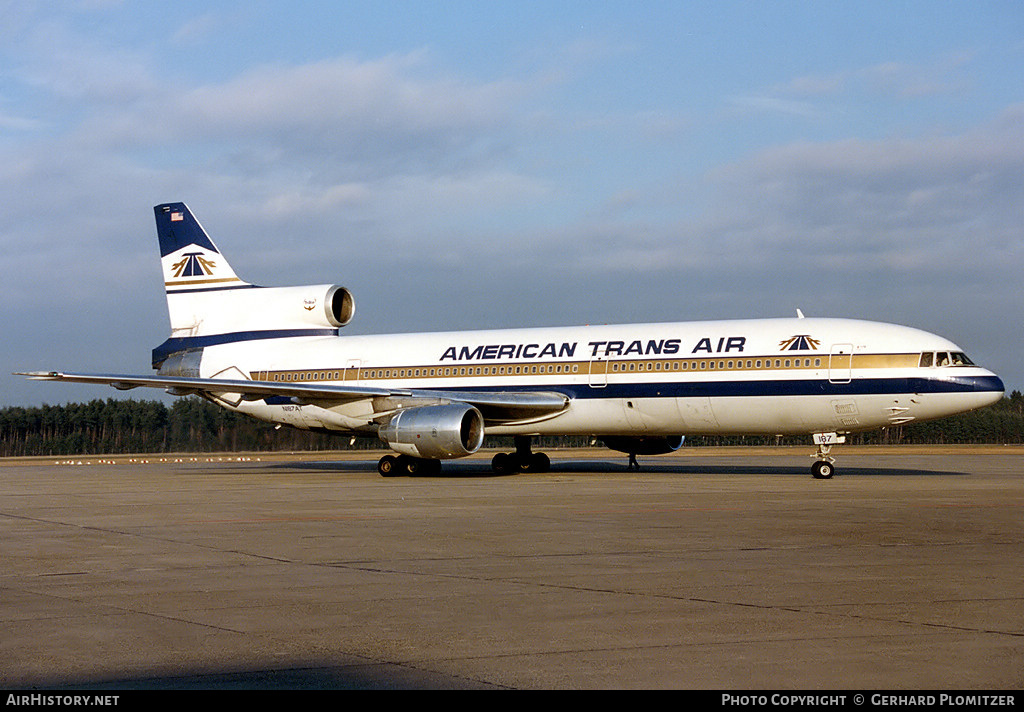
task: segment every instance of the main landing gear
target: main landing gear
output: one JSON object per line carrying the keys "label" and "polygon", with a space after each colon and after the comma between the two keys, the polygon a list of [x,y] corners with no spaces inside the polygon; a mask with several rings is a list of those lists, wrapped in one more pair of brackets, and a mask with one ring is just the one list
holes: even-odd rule
{"label": "main landing gear", "polygon": [[[515,444],[515,452],[495,454],[491,462],[492,470],[497,474],[510,474],[515,472],[532,473],[542,473],[550,470],[550,459],[546,454],[532,451],[530,436],[516,436],[514,440]],[[389,455],[382,456],[378,463],[378,472],[383,477],[406,476],[433,476],[441,473],[442,467],[440,460],[420,458],[404,455]]]}
{"label": "main landing gear", "polygon": [[845,436],[841,436],[836,433],[815,433],[812,438],[817,446],[817,451],[812,457],[818,458],[811,468],[812,476],[816,479],[831,479],[835,473],[834,458],[829,454],[833,445],[845,443]]}
{"label": "main landing gear", "polygon": [[516,451],[511,453],[498,453],[492,459],[491,466],[493,471],[498,474],[509,474],[514,472],[535,473],[547,472],[550,468],[550,459],[546,454],[531,452],[531,438],[527,436],[516,436],[514,440]]}
{"label": "main landing gear", "polygon": [[436,475],[441,473],[441,460],[418,458],[406,455],[385,455],[378,462],[378,473],[385,477],[397,476]]}

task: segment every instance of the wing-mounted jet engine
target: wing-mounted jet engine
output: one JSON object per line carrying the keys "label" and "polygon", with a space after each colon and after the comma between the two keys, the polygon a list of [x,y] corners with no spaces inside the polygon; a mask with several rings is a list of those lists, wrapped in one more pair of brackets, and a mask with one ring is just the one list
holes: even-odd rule
{"label": "wing-mounted jet engine", "polygon": [[378,436],[392,449],[401,454],[397,458],[390,455],[384,456],[378,464],[379,473],[386,476],[394,474],[417,474],[418,468],[429,467],[443,459],[463,457],[474,453],[483,445],[484,433],[484,419],[477,408],[462,402],[442,405],[422,406],[399,410],[378,432]]}

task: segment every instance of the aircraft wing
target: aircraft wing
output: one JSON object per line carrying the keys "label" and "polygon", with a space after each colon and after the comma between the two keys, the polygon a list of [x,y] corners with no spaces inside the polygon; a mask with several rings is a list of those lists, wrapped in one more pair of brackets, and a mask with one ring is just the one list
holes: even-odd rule
{"label": "aircraft wing", "polygon": [[39,380],[109,385],[122,391],[140,387],[162,388],[176,396],[207,393],[216,394],[237,394],[244,400],[256,401],[271,397],[284,397],[302,405],[319,405],[326,407],[349,401],[378,398],[397,399],[401,407],[415,407],[421,399],[424,405],[445,401],[466,403],[477,407],[487,422],[505,422],[556,415],[567,408],[569,399],[565,394],[553,392],[534,392],[406,389],[288,382],[288,383],[239,379],[220,379],[167,376],[147,376],[112,374],[78,374],[55,371],[15,372],[32,380]]}

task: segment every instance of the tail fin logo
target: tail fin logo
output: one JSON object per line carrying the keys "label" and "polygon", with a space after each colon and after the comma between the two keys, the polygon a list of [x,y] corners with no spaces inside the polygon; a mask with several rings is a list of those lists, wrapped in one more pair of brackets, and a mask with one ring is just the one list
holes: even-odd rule
{"label": "tail fin logo", "polygon": [[172,264],[171,268],[175,278],[208,276],[213,274],[216,263],[205,258],[204,253],[200,252],[194,252],[190,253],[185,253],[182,260]]}

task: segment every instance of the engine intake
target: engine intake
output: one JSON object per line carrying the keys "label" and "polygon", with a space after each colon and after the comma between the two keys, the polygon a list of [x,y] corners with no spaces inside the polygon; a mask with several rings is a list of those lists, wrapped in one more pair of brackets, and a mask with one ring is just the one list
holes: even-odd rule
{"label": "engine intake", "polygon": [[354,298],[350,291],[344,287],[333,284],[328,291],[324,299],[328,319],[333,326],[342,327],[348,324],[354,316],[355,309]]}
{"label": "engine intake", "polygon": [[415,407],[399,411],[378,432],[379,437],[391,448],[400,453],[422,458],[441,459],[463,457],[474,453],[482,446],[484,435],[483,416],[475,407],[464,404],[443,405]]}

